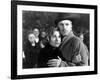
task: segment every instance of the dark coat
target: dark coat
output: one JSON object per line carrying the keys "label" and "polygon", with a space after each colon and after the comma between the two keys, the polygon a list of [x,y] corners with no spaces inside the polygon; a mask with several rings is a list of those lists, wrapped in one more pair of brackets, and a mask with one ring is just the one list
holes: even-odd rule
{"label": "dark coat", "polygon": [[72,33],[74,32],[72,32],[67,36],[65,36],[60,47],[60,49],[63,55],[66,60],[66,61],[69,65],[70,66],[75,66],[88,65],[88,49],[87,48],[81,40]]}
{"label": "dark coat", "polygon": [[30,42],[28,41],[27,40],[24,51],[25,57],[24,63],[23,64],[23,68],[35,68],[37,64],[37,57],[40,50],[40,46],[39,43],[36,43],[35,46],[32,46]]}
{"label": "dark coat", "polygon": [[63,56],[62,55],[61,50],[60,52],[59,48],[55,48],[48,44],[47,44],[45,48],[41,50],[39,55],[38,56],[38,66],[39,68],[48,67],[47,62],[52,59],[58,59],[58,57],[56,56],[58,56],[63,60],[65,60]]}

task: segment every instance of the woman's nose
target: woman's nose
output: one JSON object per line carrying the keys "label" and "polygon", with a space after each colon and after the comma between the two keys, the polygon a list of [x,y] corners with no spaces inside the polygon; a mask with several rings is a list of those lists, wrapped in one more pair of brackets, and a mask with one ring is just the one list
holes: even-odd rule
{"label": "woman's nose", "polygon": [[56,36],[56,41],[58,41],[58,38]]}
{"label": "woman's nose", "polygon": [[55,39],[57,40],[55,41],[60,42],[60,39],[58,38]]}

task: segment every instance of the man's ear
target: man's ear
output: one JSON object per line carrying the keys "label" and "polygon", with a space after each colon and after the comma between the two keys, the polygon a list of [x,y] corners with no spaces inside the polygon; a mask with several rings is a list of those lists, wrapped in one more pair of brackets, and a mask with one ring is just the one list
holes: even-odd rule
{"label": "man's ear", "polygon": [[71,24],[71,29],[72,31],[73,24]]}

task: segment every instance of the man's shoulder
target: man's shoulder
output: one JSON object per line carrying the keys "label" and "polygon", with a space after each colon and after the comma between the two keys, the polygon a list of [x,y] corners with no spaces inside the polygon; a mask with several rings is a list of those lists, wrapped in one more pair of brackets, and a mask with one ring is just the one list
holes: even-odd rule
{"label": "man's shoulder", "polygon": [[61,48],[63,45],[63,47],[67,46],[65,47],[72,45],[76,46],[80,44],[81,42],[81,41],[78,37],[74,35],[75,36],[70,37],[67,41],[67,39],[62,43]]}
{"label": "man's shoulder", "polygon": [[69,40],[71,40],[76,43],[79,42],[80,42],[82,41],[78,38],[80,37],[74,36]]}
{"label": "man's shoulder", "polygon": [[75,35],[72,39],[72,43],[74,46],[75,47],[83,47],[84,45],[83,41],[78,37],[76,36]]}
{"label": "man's shoulder", "polygon": [[80,43],[81,41],[78,37],[74,35],[75,36],[73,36],[68,39],[66,37],[66,40],[62,43],[65,44],[76,43]]}

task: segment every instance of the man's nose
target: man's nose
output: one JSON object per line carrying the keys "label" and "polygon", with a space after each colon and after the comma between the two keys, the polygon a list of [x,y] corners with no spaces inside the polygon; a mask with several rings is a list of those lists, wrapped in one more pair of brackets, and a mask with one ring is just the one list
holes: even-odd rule
{"label": "man's nose", "polygon": [[64,30],[66,27],[65,23],[63,26]]}

